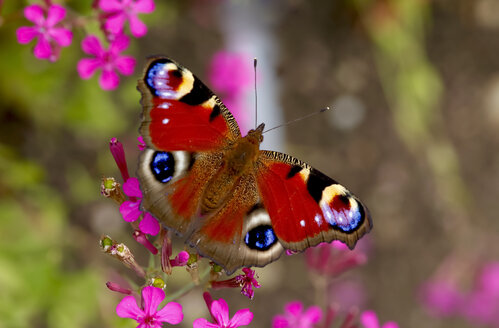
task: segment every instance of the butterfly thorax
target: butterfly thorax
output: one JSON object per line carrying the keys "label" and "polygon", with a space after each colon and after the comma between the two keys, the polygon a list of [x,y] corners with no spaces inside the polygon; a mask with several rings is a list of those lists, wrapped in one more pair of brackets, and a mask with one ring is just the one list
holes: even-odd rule
{"label": "butterfly thorax", "polygon": [[238,139],[225,150],[224,155],[224,159],[220,168],[210,181],[205,190],[200,212],[205,215],[220,208],[233,193],[234,189],[237,184],[239,179],[244,175],[250,173],[254,170],[254,166],[258,159],[259,151],[259,146],[263,139],[262,133],[264,125],[263,123],[254,130],[250,130],[246,136]]}

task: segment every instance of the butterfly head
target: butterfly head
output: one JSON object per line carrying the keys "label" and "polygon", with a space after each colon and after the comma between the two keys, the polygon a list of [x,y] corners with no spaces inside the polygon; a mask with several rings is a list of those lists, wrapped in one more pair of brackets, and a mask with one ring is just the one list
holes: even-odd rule
{"label": "butterfly head", "polygon": [[263,132],[265,125],[266,124],[262,123],[255,129],[250,130],[245,138],[251,143],[259,145],[263,140]]}

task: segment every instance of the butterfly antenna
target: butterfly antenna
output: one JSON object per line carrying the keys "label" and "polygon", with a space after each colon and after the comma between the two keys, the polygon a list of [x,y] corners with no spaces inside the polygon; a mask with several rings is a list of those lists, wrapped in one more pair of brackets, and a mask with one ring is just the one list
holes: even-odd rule
{"label": "butterfly antenna", "polygon": [[257,116],[257,69],[256,71],[257,65],[257,59],[255,56],[254,61],[254,81],[255,99],[255,130],[256,128],[258,123]]}
{"label": "butterfly antenna", "polygon": [[286,126],[291,124],[313,116],[319,114],[323,113],[331,109],[329,108],[331,107],[325,107],[316,112],[312,113],[296,119],[289,121],[286,123],[276,126],[265,131],[262,134],[281,127]]}

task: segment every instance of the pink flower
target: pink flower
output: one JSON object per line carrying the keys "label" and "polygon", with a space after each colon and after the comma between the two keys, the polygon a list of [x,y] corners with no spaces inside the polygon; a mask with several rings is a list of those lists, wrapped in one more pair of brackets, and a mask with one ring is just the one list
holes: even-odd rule
{"label": "pink flower", "polygon": [[490,325],[494,327],[499,326],[499,262],[489,262],[484,265],[478,273],[473,289],[469,292],[464,301],[462,307],[462,314],[474,325]]}
{"label": "pink flower", "polygon": [[170,259],[172,254],[172,244],[170,236],[171,232],[166,230],[162,230],[160,235],[163,241],[161,251],[161,266],[164,273],[171,274],[172,272],[172,267],[181,266],[185,266],[188,261],[190,256],[188,252],[184,251],[179,252],[174,259]]}
{"label": "pink flower", "polygon": [[355,250],[351,250],[344,244],[336,240],[331,243],[322,243],[305,251],[305,258],[309,268],[323,275],[338,276],[344,272],[355,267],[365,264],[367,261],[367,256],[361,249],[360,251],[361,241]]}
{"label": "pink flower", "polygon": [[230,279],[225,280],[221,281],[211,281],[211,287],[215,289],[224,288],[234,288],[241,287],[241,294],[251,299],[255,298],[254,297],[254,293],[253,288],[260,288],[261,286],[256,279],[258,277],[255,272],[255,271],[249,268],[243,268],[242,270],[244,274],[243,275],[239,275]]}
{"label": "pink flower", "polygon": [[225,300],[221,299],[213,301],[209,293],[205,292],[203,295],[209,310],[212,317],[215,322],[211,323],[203,318],[196,319],[193,323],[193,328],[234,328],[247,325],[252,321],[253,317],[253,313],[248,309],[244,309],[237,311],[231,319],[229,319],[229,309],[227,304]]}
{"label": "pink flower", "polygon": [[152,235],[157,235],[159,231],[160,227],[158,222],[150,213],[146,212],[142,212],[140,209],[140,203],[143,196],[139,186],[139,182],[137,178],[131,176],[123,185],[123,192],[132,199],[133,196],[134,200],[128,200],[122,203],[120,207],[120,212],[124,220],[128,222],[132,222],[136,220],[143,214],[143,219],[140,221],[139,226],[140,230],[144,233]]}
{"label": "pink flower", "polygon": [[248,111],[245,110],[245,97],[247,92],[252,86],[254,81],[253,74],[253,61],[244,54],[238,53],[233,53],[225,51],[218,51],[212,58],[208,74],[210,84],[217,93],[220,93],[222,100],[234,116],[242,129],[250,128],[253,122],[249,122]]}
{"label": "pink flower", "polygon": [[254,292],[252,288],[254,287],[256,288],[260,288],[261,286],[256,279],[255,276],[258,277],[255,272],[255,271],[249,268],[243,268],[244,275],[240,275],[236,277],[236,279],[242,287],[241,293],[251,299],[255,298],[254,297]]}
{"label": "pink flower", "polygon": [[381,326],[380,326],[377,315],[374,311],[369,310],[363,312],[360,317],[360,321],[364,328],[397,328],[399,327],[397,323],[393,322],[394,321],[387,322]]}
{"label": "pink flower", "polygon": [[320,321],[322,317],[322,313],[321,309],[317,306],[313,306],[309,307],[306,311],[303,311],[303,304],[298,301],[294,301],[289,303],[285,306],[285,315],[278,315],[274,316],[272,323],[272,328],[311,328]]}
{"label": "pink flower", "polygon": [[425,282],[421,287],[420,296],[421,301],[426,308],[433,316],[440,317],[448,317],[454,315],[460,310],[465,299],[462,293],[455,284],[449,281],[433,279],[433,280]]}
{"label": "pink flower", "polygon": [[174,302],[167,303],[163,308],[158,311],[157,309],[159,304],[164,300],[165,294],[163,290],[157,287],[147,286],[142,289],[142,308],[139,308],[135,299],[133,296],[127,296],[117,305],[116,310],[117,315],[124,318],[130,318],[136,320],[139,324],[138,328],[161,328],[163,321],[174,325],[180,323],[183,319],[182,305]]}
{"label": "pink flower", "polygon": [[130,25],[130,30],[133,36],[138,37],[144,36],[147,32],[147,26],[136,16],[140,13],[150,13],[154,11],[155,5],[153,0],[99,0],[99,6],[101,10],[107,13],[107,19],[104,26],[106,30],[107,30],[113,34],[121,34],[126,20],[128,20]]}
{"label": "pink flower", "polygon": [[66,9],[58,5],[50,5],[47,11],[47,18],[44,17],[44,9],[38,4],[27,6],[24,10],[24,14],[27,19],[36,25],[31,27],[25,26],[18,28],[16,32],[18,42],[21,44],[26,44],[38,37],[37,45],[35,45],[34,52],[35,57],[39,59],[48,59],[53,62],[58,59],[61,47],[66,47],[70,45],[72,40],[73,35],[70,30],[60,27],[55,27],[59,22],[63,20],[66,14]]}
{"label": "pink flower", "polygon": [[119,84],[119,77],[115,70],[124,75],[132,75],[136,62],[134,58],[130,56],[122,56],[119,54],[129,46],[129,38],[124,35],[118,35],[110,44],[109,50],[105,50],[97,37],[90,35],[85,38],[82,42],[82,48],[85,53],[96,56],[93,58],[83,58],[78,62],[77,69],[79,74],[82,79],[88,79],[93,75],[96,70],[100,68],[102,72],[99,79],[99,83],[102,89],[107,90],[114,90]]}

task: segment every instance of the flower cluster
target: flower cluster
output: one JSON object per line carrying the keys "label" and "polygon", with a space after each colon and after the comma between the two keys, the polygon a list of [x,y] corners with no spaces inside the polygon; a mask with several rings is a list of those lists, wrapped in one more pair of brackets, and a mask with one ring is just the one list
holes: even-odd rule
{"label": "flower cluster", "polygon": [[114,90],[119,84],[119,73],[126,76],[132,74],[137,60],[130,56],[120,54],[129,47],[130,39],[125,33],[125,26],[128,22],[131,35],[138,38],[144,36],[147,32],[147,26],[139,19],[138,15],[152,13],[155,8],[154,0],[98,0],[94,8],[98,14],[86,17],[81,17],[74,13],[68,17],[68,11],[65,7],[46,1],[45,5],[35,4],[27,6],[24,10],[24,17],[34,24],[30,26],[23,26],[17,29],[17,39],[20,44],[27,44],[36,39],[34,50],[35,58],[44,59],[54,62],[59,58],[62,47],[67,47],[71,45],[73,38],[72,29],[78,27],[94,18],[99,20],[104,41],[109,44],[107,47],[102,45],[102,41],[97,35],[88,35],[81,41],[82,51],[92,57],[80,59],[77,65],[77,71],[82,79],[90,79],[96,71],[100,70],[99,84],[103,90]]}
{"label": "flower cluster", "polygon": [[[163,322],[176,324],[183,320],[181,304],[169,303],[162,309],[158,311],[158,306],[165,297],[164,291],[175,267],[185,267],[191,274],[194,282],[190,288],[194,288],[202,279],[206,278],[206,274],[200,276],[198,272],[198,257],[196,253],[190,254],[186,251],[182,251],[173,257],[171,231],[161,227],[157,220],[149,213],[141,210],[140,206],[143,196],[138,179],[129,175],[123,144],[113,137],[109,142],[110,151],[119,169],[123,182],[119,183],[115,178],[103,178],[101,188],[102,195],[115,201],[119,206],[119,210],[124,221],[129,222],[133,230],[133,236],[136,241],[150,251],[153,257],[152,263],[158,264],[144,268],[138,264],[130,248],[106,235],[101,237],[100,244],[103,251],[121,262],[145,282],[141,291],[142,307],[138,306],[135,300],[139,292],[115,282],[108,281],[106,285],[109,290],[127,295],[119,304],[116,310],[118,316],[135,319],[142,328],[159,328]],[[247,309],[238,311],[233,318],[229,319],[227,303],[222,299],[212,301],[210,294],[205,293],[205,299],[213,319],[214,323],[204,319],[199,319],[194,322],[194,327],[237,327],[248,324],[252,320],[253,314]],[[243,268],[243,273],[227,280],[218,281],[222,273],[222,268],[211,262],[210,284],[213,289],[222,288],[241,288],[241,293],[251,299],[255,296],[253,288],[260,288],[255,271],[249,268]],[[142,138],[138,138],[138,147],[141,152],[146,147]],[[153,236],[157,236],[156,241],[149,241]]]}
{"label": "flower cluster", "polygon": [[474,273],[475,279],[470,289],[464,291],[460,286],[460,281],[455,279],[450,279],[452,274],[441,275],[433,278],[423,284],[421,290],[421,301],[430,314],[440,318],[457,317],[465,318],[473,325],[479,325],[493,327],[499,326],[499,262],[494,261],[483,263]]}

